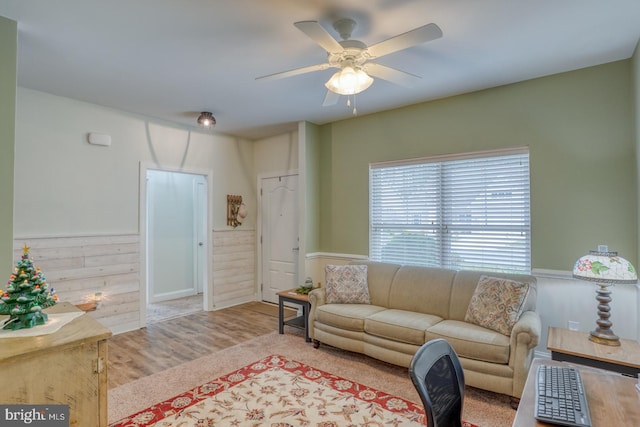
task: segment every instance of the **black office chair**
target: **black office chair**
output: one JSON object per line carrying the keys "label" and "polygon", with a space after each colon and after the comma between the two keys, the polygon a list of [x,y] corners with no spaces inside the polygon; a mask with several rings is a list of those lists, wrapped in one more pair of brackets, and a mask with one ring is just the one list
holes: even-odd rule
{"label": "black office chair", "polygon": [[457,355],[448,342],[443,339],[434,339],[421,346],[412,359],[409,369],[410,378],[419,394],[425,408],[427,427],[462,427],[462,413],[464,394],[464,374]]}

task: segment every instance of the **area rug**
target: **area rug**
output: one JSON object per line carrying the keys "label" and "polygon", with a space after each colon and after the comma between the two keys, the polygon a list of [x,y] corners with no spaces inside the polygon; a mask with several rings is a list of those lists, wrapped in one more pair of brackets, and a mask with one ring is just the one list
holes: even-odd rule
{"label": "area rug", "polygon": [[[425,425],[425,414],[420,405],[332,374],[280,355],[271,355],[229,374],[209,381],[202,385],[145,409],[114,424],[110,427],[131,427],[154,426],[160,427],[215,426],[268,426],[275,427],[312,426],[332,427],[337,426],[375,426],[416,427]],[[463,423],[463,427],[478,427],[468,423]]]}
{"label": "area rug", "polygon": [[[109,423],[115,423],[146,410],[161,402],[169,401],[189,390],[193,390],[217,378],[221,378],[275,354],[345,379],[364,387],[381,391],[387,394],[419,405],[420,399],[408,376],[407,369],[376,360],[367,356],[323,345],[316,349],[301,336],[301,331],[286,326],[284,335],[276,332],[259,337],[200,358],[110,389],[108,393]],[[516,412],[510,407],[510,397],[473,388],[466,387],[462,419],[481,427],[511,427]],[[349,425],[343,422],[340,426]]]}

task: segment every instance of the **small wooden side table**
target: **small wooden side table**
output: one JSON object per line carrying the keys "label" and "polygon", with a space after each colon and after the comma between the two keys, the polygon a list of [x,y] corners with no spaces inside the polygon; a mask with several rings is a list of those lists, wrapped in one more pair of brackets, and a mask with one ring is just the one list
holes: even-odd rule
{"label": "small wooden side table", "polygon": [[[291,289],[283,291],[277,293],[279,304],[279,334],[284,334],[284,324],[305,330],[305,339],[307,342],[311,342],[309,335],[309,324],[308,319],[310,308],[310,303],[308,297],[308,295],[295,293],[295,289]],[[302,306],[303,315],[287,320],[284,319],[284,302],[290,302]]]}
{"label": "small wooden side table", "polygon": [[553,360],[563,361],[585,365],[616,372],[636,378],[640,372],[640,344],[632,340],[621,339],[621,346],[610,346],[599,344],[589,340],[589,333],[553,327],[549,327],[548,332],[547,347],[551,352],[551,356]]}

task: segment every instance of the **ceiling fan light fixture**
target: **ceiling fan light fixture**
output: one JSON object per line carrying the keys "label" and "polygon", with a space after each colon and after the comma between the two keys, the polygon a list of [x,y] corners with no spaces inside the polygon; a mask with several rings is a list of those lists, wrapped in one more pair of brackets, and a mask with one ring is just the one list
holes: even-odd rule
{"label": "ceiling fan light fixture", "polygon": [[208,129],[210,129],[214,127],[216,123],[216,119],[213,116],[211,112],[201,112],[197,120],[198,125],[203,128]]}
{"label": "ceiling fan light fixture", "polygon": [[334,74],[325,84],[326,88],[333,92],[343,95],[354,95],[363,91],[370,87],[374,79],[361,69],[348,66],[346,66]]}

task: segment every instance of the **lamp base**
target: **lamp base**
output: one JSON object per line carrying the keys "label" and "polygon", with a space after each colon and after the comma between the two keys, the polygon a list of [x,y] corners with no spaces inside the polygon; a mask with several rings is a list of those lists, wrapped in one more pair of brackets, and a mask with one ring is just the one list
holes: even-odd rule
{"label": "lamp base", "polygon": [[621,345],[619,337],[617,336],[610,330],[603,331],[603,330],[596,329],[596,330],[590,332],[589,340],[594,342],[600,344],[611,346],[619,346]]}
{"label": "lamp base", "polygon": [[597,326],[595,330],[590,332],[589,340],[601,344],[611,346],[621,346],[619,337],[615,335],[611,329],[612,323],[609,319],[611,315],[610,311],[611,311],[609,304],[612,300],[610,295],[611,291],[608,287],[612,284],[606,283],[599,283],[599,287],[596,291],[596,300],[599,302],[598,307],[598,314],[599,318],[596,322]]}

